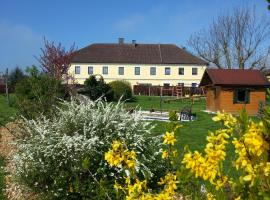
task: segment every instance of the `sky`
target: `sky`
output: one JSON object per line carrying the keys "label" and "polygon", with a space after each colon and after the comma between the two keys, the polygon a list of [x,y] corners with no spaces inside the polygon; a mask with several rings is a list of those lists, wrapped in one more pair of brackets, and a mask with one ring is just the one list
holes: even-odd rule
{"label": "sky", "polygon": [[249,6],[255,6],[256,12],[260,15],[264,15],[270,18],[270,13],[267,9],[267,0],[132,0],[43,0],[0,0],[0,74],[6,67],[11,69],[17,66],[24,68],[38,63],[34,56],[39,56],[44,37],[50,41],[60,42],[68,49],[73,43],[79,49],[92,43],[113,43],[117,42],[119,37],[124,37],[126,42],[130,42],[134,39],[139,43],[171,43],[181,46],[185,46],[188,50],[187,41],[191,34],[200,30],[207,28],[216,17],[221,14],[226,14],[236,7]]}

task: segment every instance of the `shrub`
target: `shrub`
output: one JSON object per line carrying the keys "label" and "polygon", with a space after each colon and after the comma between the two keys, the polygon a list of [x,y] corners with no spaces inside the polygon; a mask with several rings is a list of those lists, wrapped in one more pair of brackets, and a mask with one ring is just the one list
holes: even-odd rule
{"label": "shrub", "polygon": [[111,87],[113,92],[113,96],[114,100],[118,101],[122,96],[122,100],[128,100],[132,99],[132,89],[130,83],[126,81],[122,80],[117,80],[109,83],[110,87]]}
{"label": "shrub", "polygon": [[16,85],[15,92],[17,99],[17,103],[20,111],[22,115],[28,118],[32,118],[36,117],[41,114],[50,115],[54,109],[54,105],[57,105],[59,98],[63,98],[65,94],[65,90],[60,81],[50,77],[44,73],[40,73],[35,67],[31,67],[33,68],[28,69],[29,75],[28,77],[24,79]]}
{"label": "shrub", "polygon": [[160,138],[151,136],[151,131],[152,127],[146,122],[142,121],[142,116],[137,113],[130,114],[125,111],[122,104],[105,103],[100,100],[94,102],[89,100],[79,103],[75,99],[70,102],[63,102],[63,105],[57,109],[58,111],[50,120],[42,115],[39,119],[33,120],[23,119],[21,124],[26,136],[18,141],[18,152],[14,159],[17,166],[17,174],[22,182],[37,192],[42,193],[46,196],[46,199],[107,199],[108,194],[113,200],[115,193],[113,187],[115,178],[117,180],[125,174],[125,171],[120,169],[113,169],[104,161],[104,153],[110,148],[111,144],[114,140],[119,140],[125,142],[128,148],[135,152],[137,164],[136,171],[141,178],[152,177],[154,183],[157,179],[164,174],[165,170],[164,162],[160,159],[160,153],[157,153],[160,146]]}
{"label": "shrub", "polygon": [[80,92],[83,94],[89,96],[91,100],[95,100],[101,97],[104,99],[104,97],[107,101],[111,101],[113,99],[113,95],[110,86],[104,82],[103,78],[102,78],[99,80],[97,80],[95,76],[90,76],[89,78],[85,80],[84,85],[84,91]]}
{"label": "shrub", "polygon": [[[119,141],[117,146],[114,142],[109,150],[105,155],[105,160],[113,167],[124,168],[129,171],[131,175],[125,177],[125,182],[116,180],[115,188],[130,200],[145,199],[159,199],[174,200],[179,194],[183,200],[186,192],[189,192],[188,197],[194,199],[235,199],[239,200],[244,199],[270,199],[270,161],[270,108],[265,108],[263,118],[259,121],[255,122],[249,118],[244,109],[240,114],[239,117],[235,117],[230,114],[217,112],[217,116],[213,117],[213,121],[217,121],[223,124],[222,128],[208,134],[207,138],[207,143],[203,152],[195,151],[190,151],[187,146],[183,152],[177,151],[174,145],[177,141],[175,137],[175,132],[180,126],[171,121],[173,128],[170,132],[166,132],[163,137],[165,146],[162,150],[162,159],[166,160],[169,166],[168,171],[164,178],[161,178],[159,184],[165,187],[156,192],[148,189],[148,180],[138,178],[133,167],[136,163],[129,166],[130,162],[137,162],[131,159],[137,156],[130,149],[125,148],[126,144]],[[232,164],[238,172],[233,176],[229,175],[230,169],[224,162],[227,157],[226,149],[231,142],[235,149]],[[117,159],[120,155],[124,155],[121,160]],[[114,159],[111,159],[110,154],[114,154]],[[193,189],[197,187],[197,191]]]}

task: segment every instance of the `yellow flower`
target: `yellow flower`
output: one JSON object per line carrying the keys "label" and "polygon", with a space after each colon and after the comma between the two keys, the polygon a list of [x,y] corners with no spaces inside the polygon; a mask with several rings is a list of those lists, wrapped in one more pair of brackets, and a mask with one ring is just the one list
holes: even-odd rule
{"label": "yellow flower", "polygon": [[121,142],[117,141],[118,140],[114,140],[112,145],[112,149],[115,151],[117,151],[121,146],[122,148],[122,146]]}
{"label": "yellow flower", "polygon": [[167,151],[166,150],[162,152],[162,158],[164,159],[168,158],[169,155]]}
{"label": "yellow flower", "polygon": [[162,143],[166,144],[171,145],[169,144],[174,145],[177,140],[176,140],[174,136],[174,132],[166,132],[166,134],[162,137],[164,138],[164,142]]}
{"label": "yellow flower", "polygon": [[215,200],[215,198],[213,194],[209,192],[207,194],[207,200]]}

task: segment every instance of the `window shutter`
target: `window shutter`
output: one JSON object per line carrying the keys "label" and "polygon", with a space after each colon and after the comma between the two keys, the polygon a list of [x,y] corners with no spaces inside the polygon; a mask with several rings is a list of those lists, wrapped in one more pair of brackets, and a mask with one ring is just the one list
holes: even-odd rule
{"label": "window shutter", "polygon": [[238,92],[237,91],[239,90],[234,90],[233,93],[233,102],[234,104],[237,103],[238,96]]}
{"label": "window shutter", "polygon": [[245,92],[246,93],[245,96],[245,101],[246,105],[248,103],[250,103],[250,90],[247,89]]}

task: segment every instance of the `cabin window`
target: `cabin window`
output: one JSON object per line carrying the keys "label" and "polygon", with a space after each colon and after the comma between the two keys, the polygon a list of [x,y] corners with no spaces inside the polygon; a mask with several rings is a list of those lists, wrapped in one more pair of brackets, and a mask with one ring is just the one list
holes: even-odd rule
{"label": "cabin window", "polygon": [[124,67],[119,67],[118,70],[118,74],[120,75],[124,75]]}
{"label": "cabin window", "polygon": [[92,66],[88,66],[88,73],[89,75],[93,74],[93,67]]}
{"label": "cabin window", "polygon": [[198,73],[198,69],[196,68],[192,68],[192,75],[197,75]]}
{"label": "cabin window", "polygon": [[135,67],[135,75],[140,75],[140,67]]}
{"label": "cabin window", "polygon": [[80,74],[80,66],[75,66],[75,74]]}
{"label": "cabin window", "polygon": [[103,75],[108,75],[108,66],[103,66],[103,67],[102,71]]}
{"label": "cabin window", "polygon": [[156,67],[151,67],[150,70],[150,75],[156,75]]}
{"label": "cabin window", "polygon": [[179,75],[184,75],[184,68],[179,68]]}
{"label": "cabin window", "polygon": [[165,75],[170,75],[171,73],[170,69],[171,68],[167,67],[165,69]]}
{"label": "cabin window", "polygon": [[235,89],[234,92],[234,97],[233,102],[236,103],[242,103],[246,104],[249,103],[250,95],[250,91],[247,89]]}

